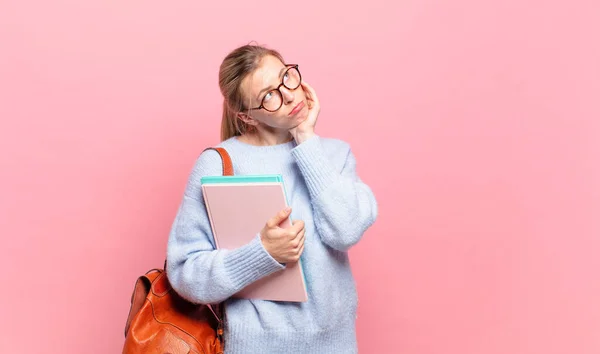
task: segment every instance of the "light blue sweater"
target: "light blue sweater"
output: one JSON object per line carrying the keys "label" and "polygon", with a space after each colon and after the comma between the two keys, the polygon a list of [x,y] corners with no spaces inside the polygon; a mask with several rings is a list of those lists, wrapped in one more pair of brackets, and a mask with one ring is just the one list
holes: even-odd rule
{"label": "light blue sweater", "polygon": [[356,161],[348,144],[342,141],[315,136],[298,145],[294,142],[271,146],[253,146],[232,138],[220,143],[231,154],[235,175],[283,174],[288,200],[292,208],[292,218],[305,221],[305,248],[301,257],[308,291],[308,302],[300,303],[237,299],[229,298],[248,284],[283,268],[263,247],[259,234],[247,245],[231,250],[215,250],[213,238],[202,195],[200,181],[202,176],[222,175],[221,160],[217,152],[209,150],[201,154],[193,169],[169,237],[167,253],[169,279],[174,289],[184,298],[197,303],[218,303],[226,299],[225,354],[277,354],[316,353],[349,354],[357,352],[355,325],[357,302],[357,293],[349,262],[347,251],[360,240],[365,230],[373,224],[377,215],[377,204],[371,189],[360,180],[356,173]]}

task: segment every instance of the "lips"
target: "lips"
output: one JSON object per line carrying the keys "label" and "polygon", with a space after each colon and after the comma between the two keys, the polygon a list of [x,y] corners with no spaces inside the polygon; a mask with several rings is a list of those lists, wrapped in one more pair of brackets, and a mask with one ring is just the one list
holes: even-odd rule
{"label": "lips", "polygon": [[305,105],[303,101],[299,102],[294,108],[288,115],[289,117],[296,115],[304,106]]}

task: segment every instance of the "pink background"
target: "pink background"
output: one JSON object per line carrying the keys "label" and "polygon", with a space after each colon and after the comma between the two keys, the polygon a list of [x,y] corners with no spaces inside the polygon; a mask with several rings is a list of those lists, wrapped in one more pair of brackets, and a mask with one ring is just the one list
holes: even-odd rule
{"label": "pink background", "polygon": [[360,176],[373,187],[380,204],[380,219],[351,254],[359,291],[358,339],[361,353],[457,354],[480,353],[599,353],[600,349],[600,8],[596,0],[550,1],[476,1],[472,0],[328,2],[176,1],[46,1],[2,0],[0,9],[0,228],[2,256],[0,322],[0,353],[120,353],[131,292],[137,275],[162,264],[167,238],[190,169],[202,148],[218,142],[221,102],[217,84],[218,65],[229,50],[253,40],[279,49],[290,63],[299,63],[304,76],[316,89],[323,104],[318,133],[350,141],[357,156]]}

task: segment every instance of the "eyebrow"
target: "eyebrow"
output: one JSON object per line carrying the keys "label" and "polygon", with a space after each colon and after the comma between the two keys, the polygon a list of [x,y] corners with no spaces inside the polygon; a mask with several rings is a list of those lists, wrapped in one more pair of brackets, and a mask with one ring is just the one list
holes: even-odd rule
{"label": "eyebrow", "polygon": [[[270,86],[268,87],[263,89],[258,93],[257,97],[257,101],[260,102],[260,96],[266,91],[268,91],[272,89],[274,87]],[[284,66],[280,71],[278,76],[280,79],[282,75],[287,68],[288,70],[288,66]]]}

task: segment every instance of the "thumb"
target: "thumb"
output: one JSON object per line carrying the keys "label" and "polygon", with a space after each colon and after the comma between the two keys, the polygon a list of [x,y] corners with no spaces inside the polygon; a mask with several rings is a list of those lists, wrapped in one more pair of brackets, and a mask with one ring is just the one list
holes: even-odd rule
{"label": "thumb", "polygon": [[270,228],[273,228],[278,226],[284,221],[288,218],[291,213],[291,209],[292,208],[288,207],[279,212],[273,217],[267,223]]}

